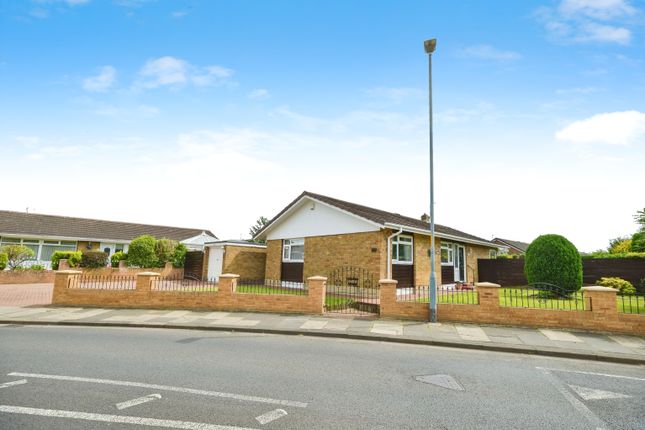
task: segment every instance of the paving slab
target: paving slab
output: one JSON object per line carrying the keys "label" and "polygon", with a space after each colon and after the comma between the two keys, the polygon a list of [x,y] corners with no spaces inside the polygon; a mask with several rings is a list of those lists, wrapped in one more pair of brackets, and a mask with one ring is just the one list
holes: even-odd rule
{"label": "paving slab", "polygon": [[31,308],[3,306],[0,310],[0,324],[48,324],[120,326],[127,325],[137,326],[202,328],[206,330],[229,330],[253,333],[271,332],[317,336],[335,336],[396,342],[429,344],[490,350],[573,357],[599,360],[645,364],[645,339],[635,336],[525,328],[453,323],[435,323],[357,318],[333,316],[282,315],[278,314],[193,311],[181,310],[174,311],[164,310],[52,307]]}

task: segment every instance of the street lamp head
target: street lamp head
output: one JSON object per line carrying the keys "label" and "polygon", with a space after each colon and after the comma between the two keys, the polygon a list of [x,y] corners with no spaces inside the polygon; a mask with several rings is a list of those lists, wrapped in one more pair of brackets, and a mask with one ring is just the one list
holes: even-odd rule
{"label": "street lamp head", "polygon": [[424,45],[425,51],[427,54],[431,54],[435,51],[437,42],[437,39],[430,39],[425,41],[424,40]]}

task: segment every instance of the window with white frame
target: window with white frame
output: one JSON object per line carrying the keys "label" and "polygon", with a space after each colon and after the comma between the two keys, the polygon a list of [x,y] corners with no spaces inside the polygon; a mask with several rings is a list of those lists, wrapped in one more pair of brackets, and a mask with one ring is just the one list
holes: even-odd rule
{"label": "window with white frame", "polygon": [[283,242],[283,262],[304,262],[304,238],[296,238],[294,239],[285,239]]}
{"label": "window with white frame", "polygon": [[400,235],[392,238],[392,262],[396,264],[413,264],[413,237],[405,235]]}
{"label": "window with white frame", "polygon": [[453,265],[454,263],[454,249],[453,244],[446,243],[442,243],[441,246],[441,264],[444,265]]}
{"label": "window with white frame", "polygon": [[497,250],[491,249],[489,251],[489,258],[492,259],[493,259],[497,258]]}
{"label": "window with white frame", "polygon": [[25,238],[16,238],[2,237],[0,240],[0,247],[5,245],[14,244],[24,245],[34,251],[34,255],[32,259],[43,262],[51,261],[51,255],[56,251],[76,251],[76,241],[45,240]]}

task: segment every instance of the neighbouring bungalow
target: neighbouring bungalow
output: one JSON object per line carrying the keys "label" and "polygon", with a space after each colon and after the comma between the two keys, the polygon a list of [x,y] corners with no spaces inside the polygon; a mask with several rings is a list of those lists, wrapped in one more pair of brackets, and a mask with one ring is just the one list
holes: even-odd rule
{"label": "neighbouring bungalow", "polygon": [[[428,216],[417,219],[364,206],[305,191],[278,214],[256,235],[256,239],[267,240],[266,278],[285,281],[301,282],[308,277],[317,275],[328,276],[336,269],[349,266],[367,271],[377,278],[392,278],[399,281],[399,287],[429,285],[430,260],[429,256],[431,240]],[[477,258],[488,259],[498,251],[498,245],[482,238],[445,226],[435,224],[437,282],[441,284],[472,283],[478,280]]]}
{"label": "neighbouring bungalow", "polygon": [[498,245],[501,254],[516,255],[524,255],[529,245],[529,244],[524,242],[518,241],[499,238],[493,238],[492,242]]}
{"label": "neighbouring bungalow", "polygon": [[118,251],[127,252],[129,243],[135,238],[142,235],[149,235],[159,238],[167,238],[183,243],[190,250],[202,250],[205,243],[217,240],[216,236],[208,230],[191,228],[184,228],[90,219],[0,210],[0,247],[9,244],[22,244],[32,249],[36,255],[30,264],[41,264],[50,268],[52,254],[56,251],[104,251],[110,256]]}

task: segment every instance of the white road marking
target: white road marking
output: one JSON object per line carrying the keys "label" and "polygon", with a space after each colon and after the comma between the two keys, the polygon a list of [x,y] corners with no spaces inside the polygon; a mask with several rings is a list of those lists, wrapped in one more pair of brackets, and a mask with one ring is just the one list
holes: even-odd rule
{"label": "white road marking", "polygon": [[162,396],[159,394],[151,394],[149,395],[116,404],[116,408],[119,410],[125,409],[134,406],[152,401],[156,399],[161,399]]}
{"label": "white road marking", "polygon": [[584,342],[581,339],[570,333],[565,331],[552,330],[544,329],[540,329],[538,330],[550,340],[557,341],[573,342],[580,343]]}
{"label": "white road marking", "polygon": [[645,348],[645,341],[639,338],[634,337],[624,336],[613,335],[608,337],[623,346],[630,348]]}
{"label": "white road marking", "polygon": [[586,406],[565,388],[549,370],[544,369],[540,369],[544,374],[548,380],[565,398],[576,410],[586,417],[589,422],[598,430],[605,428],[606,424],[599,418]]}
{"label": "white road marking", "polygon": [[536,367],[536,369],[542,370],[572,373],[590,375],[594,375],[599,376],[617,378],[622,379],[626,379],[640,381],[645,381],[645,378],[642,378],[627,376],[611,374],[600,373],[585,371],[568,370],[542,367]]}
{"label": "white road marking", "polygon": [[478,327],[460,326],[455,326],[459,336],[464,340],[486,342],[490,342],[490,340],[482,328]]}
{"label": "white road marking", "polygon": [[597,400],[612,399],[627,398],[631,398],[632,396],[620,393],[596,389],[574,385],[569,385],[569,387],[575,391],[579,396],[585,400]]}
{"label": "white road marking", "polygon": [[329,323],[326,321],[321,321],[311,320],[306,322],[299,327],[302,329],[322,329]]}
{"label": "white road marking", "polygon": [[263,425],[282,417],[287,415],[286,411],[282,409],[276,409],[274,410],[266,413],[255,418],[261,425]]}
{"label": "white road marking", "polygon": [[309,404],[302,402],[276,399],[261,397],[196,389],[145,383],[138,382],[91,378],[78,377],[61,375],[37,374],[17,372],[11,372],[8,376],[19,376],[31,378],[47,379],[76,382],[96,383],[100,384],[139,387],[154,390],[171,391],[192,394],[225,398],[246,401],[304,408]]}
{"label": "white road marking", "polygon": [[105,414],[90,413],[75,411],[43,409],[4,405],[0,405],[0,412],[40,416],[58,418],[63,418],[92,421],[112,423],[120,423],[156,427],[192,430],[258,430],[255,429],[195,422],[158,419],[132,416],[124,416]]}
{"label": "white road marking", "polygon": [[22,380],[13,381],[1,384],[0,383],[0,388],[5,388],[18,385],[22,385],[27,383],[27,381],[26,379],[22,379]]}

